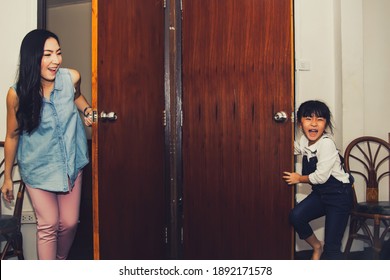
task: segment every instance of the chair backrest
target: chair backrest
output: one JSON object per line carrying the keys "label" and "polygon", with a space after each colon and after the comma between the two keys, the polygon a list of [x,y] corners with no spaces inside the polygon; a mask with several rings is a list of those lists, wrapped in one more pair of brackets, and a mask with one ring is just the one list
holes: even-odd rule
{"label": "chair backrest", "polygon": [[23,207],[23,205],[25,190],[26,187],[24,182],[21,180],[17,180],[19,181],[14,181],[14,185],[15,183],[19,183],[19,186],[18,191],[16,197],[15,203],[13,216],[18,220],[18,223],[20,226],[21,222]]}
{"label": "chair backrest", "polygon": [[[378,187],[380,181],[390,174],[390,144],[384,140],[376,137],[368,136],[363,136],[352,141],[347,147],[344,154],[344,162],[346,170],[352,174],[355,178],[359,176],[363,178],[365,183],[365,187],[366,197],[365,201],[370,202],[377,202],[379,198],[379,192]],[[355,193],[355,202],[357,202],[356,191]],[[355,186],[356,188],[356,181]]]}

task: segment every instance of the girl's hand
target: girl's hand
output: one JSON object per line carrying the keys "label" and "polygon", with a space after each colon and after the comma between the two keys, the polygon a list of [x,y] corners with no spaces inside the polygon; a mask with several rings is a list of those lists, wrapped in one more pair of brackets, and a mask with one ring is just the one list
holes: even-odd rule
{"label": "girl's hand", "polygon": [[300,179],[301,175],[297,173],[291,172],[293,173],[287,172],[283,172],[284,174],[283,178],[288,185],[292,185],[300,183]]}
{"label": "girl's hand", "polygon": [[13,184],[12,180],[5,180],[3,185],[1,189],[1,192],[3,196],[4,200],[6,200],[9,204],[13,199],[14,201]]}

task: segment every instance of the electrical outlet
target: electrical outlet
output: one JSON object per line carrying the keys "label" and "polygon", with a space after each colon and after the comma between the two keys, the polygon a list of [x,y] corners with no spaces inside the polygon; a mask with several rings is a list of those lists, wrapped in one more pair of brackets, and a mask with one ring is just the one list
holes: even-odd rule
{"label": "electrical outlet", "polygon": [[34,224],[36,223],[36,219],[35,214],[33,211],[24,211],[26,212],[22,212],[21,221],[22,224]]}

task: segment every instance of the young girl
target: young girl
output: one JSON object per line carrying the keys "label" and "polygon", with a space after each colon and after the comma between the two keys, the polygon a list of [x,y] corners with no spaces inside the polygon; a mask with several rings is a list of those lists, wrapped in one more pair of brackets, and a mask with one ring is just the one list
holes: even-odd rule
{"label": "young girl", "polygon": [[[352,206],[352,187],[353,179],[349,174],[344,171],[339,153],[331,136],[333,132],[333,128],[330,111],[326,104],[320,101],[311,100],[302,103],[297,112],[297,120],[303,134],[299,142],[295,144],[296,153],[302,155],[302,175],[294,172],[284,172],[283,179],[290,185],[301,183],[309,183],[312,187],[312,192],[291,211],[290,216],[290,221],[299,235],[300,239],[304,239],[313,249],[312,260],[325,259],[342,259],[342,254],[340,250],[342,240],[349,216],[349,212]],[[324,245],[318,240],[308,222],[325,215],[325,236]]]}
{"label": "young girl", "polygon": [[74,238],[78,222],[82,175],[82,169],[89,161],[85,131],[79,112],[84,112],[84,123],[89,126],[91,122],[90,116],[91,108],[80,91],[80,75],[78,71],[71,69],[60,68],[62,60],[61,50],[57,36],[50,31],[37,29],[30,32],[23,39],[20,51],[20,62],[17,83],[9,89],[7,96],[7,129],[4,148],[5,162],[4,182],[1,189],[4,199],[9,202],[13,199],[12,168],[16,156],[20,173],[28,192],[37,217],[37,240],[38,258],[47,260],[58,259],[66,259]]}

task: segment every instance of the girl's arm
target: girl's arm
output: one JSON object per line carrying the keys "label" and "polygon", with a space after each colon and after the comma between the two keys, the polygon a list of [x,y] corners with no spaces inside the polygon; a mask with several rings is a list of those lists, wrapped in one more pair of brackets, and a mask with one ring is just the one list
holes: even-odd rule
{"label": "girl's arm", "polygon": [[[292,185],[300,183],[310,183],[309,178],[307,175],[303,176],[298,173],[294,172],[283,172],[284,175],[282,177],[285,181],[287,184]],[[301,141],[294,141],[294,155],[298,155],[302,154],[301,149]]]}
{"label": "girl's arm", "polygon": [[5,165],[4,166],[4,181],[2,186],[1,191],[5,200],[10,203],[14,199],[13,192],[12,172],[15,160],[17,148],[18,147],[19,135],[16,129],[18,128],[18,124],[16,116],[16,112],[18,107],[18,97],[14,89],[10,88],[8,92],[6,100],[7,108],[7,127],[4,148]]}
{"label": "girl's arm", "polygon": [[312,184],[322,184],[326,182],[332,174],[333,169],[337,161],[339,161],[339,154],[337,150],[336,146],[332,139],[328,138],[323,138],[320,145],[318,145],[317,150],[317,158],[318,160],[316,169],[313,173],[309,174],[309,179]]}
{"label": "girl's arm", "polygon": [[80,84],[81,86],[81,77],[80,73],[76,70],[72,69],[69,69],[72,79],[74,85],[75,91],[74,101],[79,111],[83,113],[85,125],[90,126],[92,125],[92,118],[90,118],[90,114],[92,113],[92,109],[85,98],[82,94]]}
{"label": "girl's arm", "polygon": [[309,176],[305,175],[301,175],[297,173],[293,172],[283,172],[284,174],[283,178],[287,184],[292,185],[300,183],[311,183],[309,179]]}

